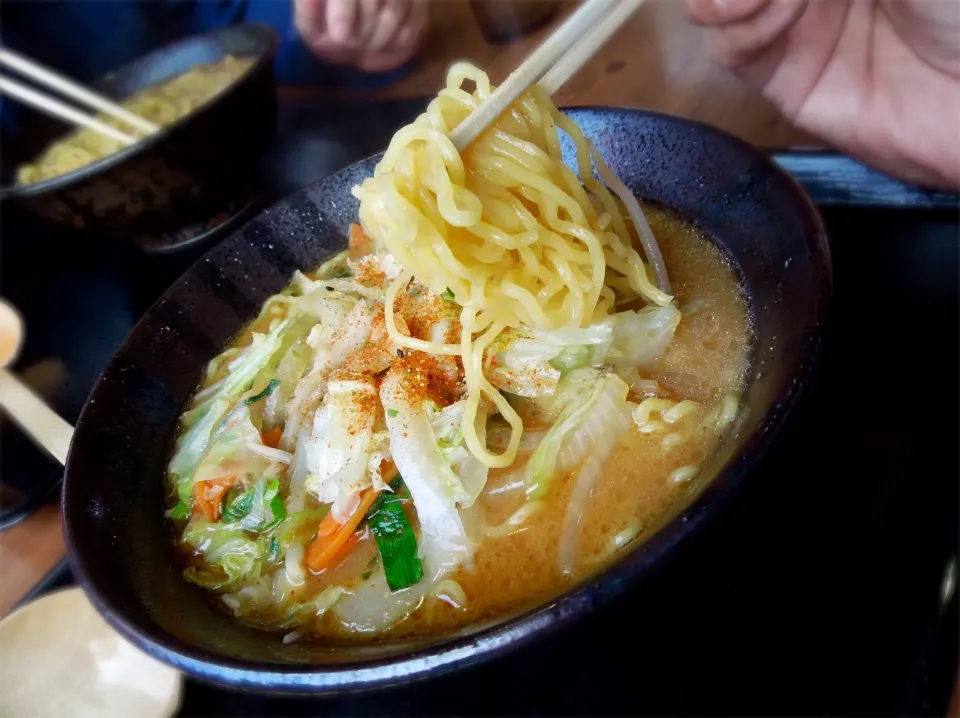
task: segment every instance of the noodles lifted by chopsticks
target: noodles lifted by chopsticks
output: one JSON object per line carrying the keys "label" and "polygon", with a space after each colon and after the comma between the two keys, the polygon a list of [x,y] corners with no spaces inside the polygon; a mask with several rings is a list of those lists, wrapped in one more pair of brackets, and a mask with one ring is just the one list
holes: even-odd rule
{"label": "noodles lifted by chopsticks", "polygon": [[[533,87],[461,155],[448,136],[493,90],[485,72],[461,62],[448,71],[446,87],[415,122],[397,132],[373,176],[354,191],[360,200],[360,218],[367,233],[395,256],[405,270],[388,292],[386,319],[388,333],[397,344],[438,354],[459,354],[463,362],[469,399],[462,429],[471,451],[488,466],[505,467],[515,459],[523,424],[513,408],[482,375],[483,352],[505,327],[550,331],[583,327],[614,310],[616,304],[638,297],[663,306],[672,302],[656,243],[632,196],[620,203],[594,175],[590,162],[592,148],[576,124],[561,114],[542,90]],[[427,287],[462,306],[460,346],[412,340],[399,332],[393,319],[392,300],[413,275]],[[513,429],[507,449],[500,456],[488,452],[472,429],[481,394],[490,398]],[[563,163],[558,127],[576,143],[580,179]],[[625,215],[629,215],[659,278],[660,289],[651,279],[629,232]],[[595,150],[593,156],[602,177],[614,176]],[[473,93],[461,88],[466,79],[476,84]],[[622,197],[627,188],[611,184]]]}

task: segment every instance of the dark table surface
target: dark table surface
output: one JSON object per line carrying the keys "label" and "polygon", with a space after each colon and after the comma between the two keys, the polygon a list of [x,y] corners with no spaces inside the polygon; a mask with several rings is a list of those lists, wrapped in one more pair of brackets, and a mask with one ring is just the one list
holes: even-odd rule
{"label": "dark table surface", "polygon": [[[683,548],[669,565],[599,613],[494,662],[421,683],[376,692],[318,700],[268,699],[187,683],[182,715],[668,714],[944,714],[957,668],[957,597],[944,575],[956,563],[958,540],[958,226],[956,210],[824,207],[835,259],[836,293],[819,366],[773,452],[726,513],[696,542]],[[30,329],[21,367],[48,356],[62,357],[68,372],[54,402],[66,418],[74,419],[98,372],[137,318],[193,257],[149,258],[118,247],[70,243],[25,219],[5,216],[2,293],[24,311]],[[419,102],[387,103],[358,125],[350,108],[285,107],[278,141],[265,163],[264,202],[381,148],[392,131],[422,108]],[[0,470],[4,483],[31,483],[54,469],[14,431],[3,430]]]}

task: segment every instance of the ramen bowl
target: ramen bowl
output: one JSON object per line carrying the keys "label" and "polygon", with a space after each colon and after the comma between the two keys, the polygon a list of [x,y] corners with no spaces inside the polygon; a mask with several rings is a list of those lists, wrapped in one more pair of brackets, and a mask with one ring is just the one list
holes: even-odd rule
{"label": "ramen bowl", "polygon": [[244,23],[182,40],[157,50],[104,78],[95,88],[102,94],[117,101],[182,74],[196,66],[217,62],[229,55],[254,61],[245,72],[201,106],[132,145],[75,170],[34,183],[14,185],[17,167],[33,158],[65,132],[63,124],[32,115],[19,134],[5,139],[0,168],[0,201],[18,203],[28,211],[60,225],[79,230],[92,237],[134,237],[173,233],[191,225],[204,224],[231,206],[249,199],[260,158],[271,137],[277,120],[273,61],[278,35],[269,27]]}
{"label": "ramen bowl", "polygon": [[707,519],[729,501],[755,470],[802,388],[815,356],[833,281],[829,250],[821,218],[797,184],[758,149],[715,129],[675,117],[630,110],[589,108],[569,111],[635,195],[673,209],[720,242],[737,267],[751,305],[755,337],[751,373],[737,420],[716,455],[707,462],[682,502],[640,541],[630,545],[616,560],[560,594],[544,596],[490,620],[447,633],[406,640],[337,644],[303,641],[284,643],[281,635],[245,626],[217,608],[203,590],[184,581],[164,514],[165,471],[182,406],[197,385],[205,366],[258,312],[265,299],[284,288],[295,270],[312,268],[343,247],[358,207],[350,189],[374,171],[375,156],[319,181],[258,216],[207,254],[145,314],[99,379],[78,422],[64,480],[63,517],[74,571],[94,605],[119,632],[150,654],[204,681],[251,690],[288,693],[329,693],[388,685],[441,673],[502,654],[590,612],[643,579],[657,565],[669,560],[678,546],[708,525]]}

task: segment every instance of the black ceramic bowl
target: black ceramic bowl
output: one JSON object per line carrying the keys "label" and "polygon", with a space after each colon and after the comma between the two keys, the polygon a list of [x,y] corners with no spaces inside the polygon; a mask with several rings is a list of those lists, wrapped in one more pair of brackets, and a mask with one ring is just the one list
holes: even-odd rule
{"label": "black ceramic bowl", "polygon": [[63,124],[31,115],[20,137],[4,137],[4,150],[0,164],[0,200],[20,203],[27,209],[57,223],[83,230],[92,237],[156,235],[207,222],[230,206],[248,199],[260,158],[277,122],[273,60],[278,36],[269,26],[235,25],[170,44],[109,75],[96,86],[103,95],[119,100],[147,87],[182,74],[197,65],[214,62],[229,54],[256,60],[250,70],[204,106],[125,149],[64,175],[24,186],[13,185],[17,166],[34,157],[65,130]]}
{"label": "black ceramic bowl", "polygon": [[743,400],[743,412],[718,455],[705,468],[686,501],[650,539],[625,552],[615,564],[567,592],[456,633],[420,640],[341,647],[305,642],[283,645],[280,635],[244,627],[216,609],[202,590],[182,580],[163,515],[164,472],[182,405],[197,384],[204,367],[257,312],[267,297],[285,287],[295,269],[313,268],[342,247],[358,208],[350,188],[372,173],[377,158],[371,158],[325,178],[260,215],[198,262],[142,319],[101,376],[78,422],[65,477],[62,512],[74,569],[89,597],[112,625],[144,650],[198,678],[235,687],[278,692],[330,692],[397,683],[493,657],[591,609],[643,576],[703,523],[755,466],[794,402],[814,356],[832,283],[829,251],[821,219],[798,185],[760,151],[716,129],[677,118],[644,112],[612,109],[580,109],[569,112],[636,195],[660,202],[696,222],[724,245],[738,265],[752,302],[756,333],[752,376]]}

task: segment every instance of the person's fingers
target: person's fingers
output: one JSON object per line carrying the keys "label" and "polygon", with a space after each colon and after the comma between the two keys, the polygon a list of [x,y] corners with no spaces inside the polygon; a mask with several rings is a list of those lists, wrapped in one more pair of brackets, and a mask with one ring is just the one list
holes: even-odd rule
{"label": "person's fingers", "polygon": [[309,49],[322,58],[340,64],[349,64],[370,72],[381,72],[394,69],[410,59],[417,50],[426,24],[428,10],[426,0],[295,0],[295,23]]}
{"label": "person's fingers", "polygon": [[743,21],[708,29],[706,35],[706,43],[709,54],[719,64],[728,68],[736,68],[748,63],[758,55],[768,50],[777,43],[785,39],[787,33],[803,14],[807,6],[808,0],[775,0],[768,4],[759,12]]}
{"label": "person's fingers", "polygon": [[360,51],[366,51],[370,39],[375,31],[378,24],[384,0],[355,0],[358,4],[358,17],[354,36],[350,44]]}
{"label": "person's fingers", "polygon": [[294,0],[294,23],[305,44],[310,51],[327,61],[337,64],[352,64],[356,61],[357,51],[351,47],[343,45],[333,40],[328,33],[326,17],[329,0]]}
{"label": "person's fingers", "polygon": [[899,34],[922,59],[938,69],[960,79],[960,3],[931,0],[883,0],[883,8]]}
{"label": "person's fingers", "polygon": [[354,40],[358,33],[358,25],[360,17],[360,0],[326,0],[325,26],[327,36],[335,43],[348,46],[353,44]]}
{"label": "person's fingers", "polygon": [[309,45],[324,35],[326,27],[325,15],[326,11],[326,0],[294,0],[294,23],[299,33]]}
{"label": "person's fingers", "polygon": [[364,55],[357,59],[356,65],[361,71],[372,73],[380,73],[389,72],[395,70],[411,59],[415,52],[415,47],[405,51],[390,51]]}
{"label": "person's fingers", "polygon": [[410,8],[406,21],[386,50],[406,53],[409,49],[411,56],[417,48],[426,28],[429,16],[427,0],[411,0]]}
{"label": "person's fingers", "polygon": [[389,47],[406,23],[411,11],[411,5],[410,0],[387,0],[381,9],[376,28],[366,45],[369,52],[380,52]]}
{"label": "person's fingers", "polygon": [[723,26],[743,21],[761,12],[769,5],[778,0],[688,0],[688,15],[694,24],[706,26]]}
{"label": "person's fingers", "polygon": [[386,48],[379,52],[366,53],[361,59],[359,65],[361,69],[371,72],[383,72],[393,70],[407,62],[416,54],[419,48],[427,26],[429,13],[428,0],[410,0],[408,13],[405,21]]}

